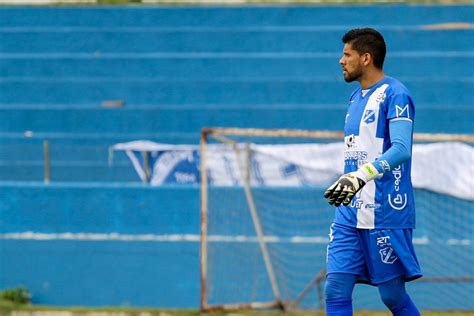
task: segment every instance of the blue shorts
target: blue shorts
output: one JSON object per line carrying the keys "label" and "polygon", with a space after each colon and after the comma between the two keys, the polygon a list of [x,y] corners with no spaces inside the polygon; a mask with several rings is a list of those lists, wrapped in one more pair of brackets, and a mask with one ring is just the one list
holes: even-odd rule
{"label": "blue shorts", "polygon": [[344,273],[358,275],[358,283],[364,283],[375,285],[386,282],[401,276],[407,281],[413,280],[422,276],[421,271],[414,249],[412,241],[412,229],[359,229],[338,224],[332,223],[330,233],[330,239],[327,251],[327,274],[334,273]]}

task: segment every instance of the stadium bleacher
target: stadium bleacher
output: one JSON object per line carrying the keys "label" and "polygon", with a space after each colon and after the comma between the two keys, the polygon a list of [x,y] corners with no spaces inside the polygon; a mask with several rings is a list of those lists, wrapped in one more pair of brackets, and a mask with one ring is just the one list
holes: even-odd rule
{"label": "stadium bleacher", "polygon": [[[355,86],[343,83],[338,62],[341,46],[340,38],[344,31],[355,25],[369,25],[379,27],[386,37],[389,49],[386,65],[387,73],[403,80],[415,96],[418,114],[416,130],[420,132],[466,133],[472,130],[472,96],[466,93],[472,86],[472,79],[466,71],[474,66],[472,55],[472,30],[431,30],[429,26],[446,23],[471,21],[470,7],[447,6],[377,7],[356,7],[320,8],[276,7],[254,8],[146,8],[49,8],[31,9],[8,7],[0,9],[0,90],[0,118],[3,123],[0,130],[9,140],[7,147],[13,150],[12,137],[18,132],[17,142],[23,142],[22,132],[47,133],[56,139],[82,133],[91,134],[99,152],[112,144],[106,139],[101,146],[97,144],[97,134],[111,133],[119,141],[130,139],[130,134],[164,143],[197,143],[199,130],[204,126],[220,126],[341,130],[347,95]],[[132,180],[126,169],[111,167],[98,171],[96,164],[106,162],[93,160],[89,172],[85,169],[74,179],[57,172],[57,180],[84,181],[110,181],[108,173],[113,172],[117,180]],[[0,179],[12,181],[20,166],[3,161],[5,171],[0,173]],[[75,154],[61,149],[60,142],[50,145],[62,153],[61,162],[71,161],[71,169],[78,158]],[[126,103],[123,109],[101,109],[99,104],[109,100],[121,100]],[[38,171],[26,173],[25,180],[38,180]],[[388,24],[382,17],[389,13],[394,22]],[[32,152],[39,168],[42,156]],[[368,10],[374,14],[360,15]],[[86,144],[88,136],[79,141]]]}
{"label": "stadium bleacher", "polygon": [[[0,130],[9,140],[8,148],[12,148],[12,136],[18,134],[18,143],[24,142],[22,132],[45,133],[42,137],[58,139],[58,134],[85,144],[90,136],[105,159],[110,142],[107,138],[102,145],[97,144],[98,134],[112,133],[119,142],[130,138],[130,134],[165,143],[198,143],[200,127],[214,126],[319,129],[340,130],[347,96],[354,87],[343,82],[338,61],[342,45],[340,39],[345,30],[357,25],[377,26],[385,35],[389,49],[386,65],[386,73],[401,79],[414,94],[417,106],[417,132],[438,132],[465,133],[472,130],[472,96],[458,91],[468,91],[473,85],[472,78],[466,70],[474,68],[472,30],[463,28],[454,30],[432,30],[434,24],[472,21],[471,7],[449,6],[409,6],[367,7],[320,8],[276,7],[254,8],[100,8],[49,8],[31,9],[8,7],[0,9],[0,90],[0,117],[3,123]],[[98,181],[111,179],[106,168],[99,172],[91,159],[82,160],[72,152],[58,150],[57,160],[75,169],[91,160],[90,173],[84,168],[77,179],[56,172],[56,180]],[[0,173],[0,180],[15,180],[6,169],[20,168],[17,162],[2,161],[6,171]],[[125,104],[124,109],[100,109],[101,102],[121,99]],[[117,180],[130,180],[127,170],[113,167]],[[23,155],[35,155],[39,169],[42,156],[28,151]],[[37,180],[38,169],[28,180]],[[387,23],[383,17],[389,15],[391,22]],[[360,14],[368,9],[373,15]]]}
{"label": "stadium bleacher", "polygon": [[[108,162],[109,147],[116,143],[138,139],[175,144],[198,144],[200,129],[205,126],[219,126],[342,130],[347,99],[355,84],[349,85],[343,81],[338,61],[342,50],[341,36],[350,28],[358,26],[375,26],[385,35],[388,46],[386,73],[402,80],[413,93],[417,108],[416,132],[473,133],[474,99],[468,91],[473,90],[474,49],[473,30],[474,5],[393,5],[375,6],[182,7],[0,7],[0,181],[1,190],[8,199],[0,200],[0,212],[3,216],[0,234],[22,231],[50,233],[68,232],[198,234],[198,187],[152,188],[142,185],[125,155],[117,154],[111,167]],[[33,291],[35,303],[65,305],[126,305],[176,307],[198,307],[198,244],[185,242],[178,247],[163,242],[158,251],[153,244],[109,242],[91,242],[92,248],[79,241],[49,241],[7,239],[0,240],[2,260],[0,274],[0,287],[16,286],[19,280]],[[52,184],[43,185],[43,140],[50,142]],[[125,106],[114,109],[100,107],[103,101],[122,100]],[[148,222],[131,232],[127,227],[141,216]],[[453,307],[442,302],[433,302],[428,307]],[[472,23],[452,28],[442,23]],[[374,302],[363,308],[380,308],[381,304]],[[104,225],[84,225],[88,221],[97,221]],[[19,248],[37,254],[33,259]],[[47,253],[52,245],[57,247],[54,253]],[[178,282],[172,276],[180,275],[182,280]],[[44,223],[37,215],[47,216]],[[100,216],[111,217],[100,222]],[[84,283],[84,275],[92,278]],[[473,308],[472,302],[464,306]]]}

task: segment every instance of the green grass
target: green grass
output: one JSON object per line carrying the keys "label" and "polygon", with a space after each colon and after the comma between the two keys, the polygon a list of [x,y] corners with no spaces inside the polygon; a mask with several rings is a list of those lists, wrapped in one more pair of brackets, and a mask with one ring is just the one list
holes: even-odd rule
{"label": "green grass", "polygon": [[[167,309],[145,308],[109,307],[96,308],[74,307],[63,307],[25,304],[20,305],[5,301],[0,301],[0,316],[7,316],[13,315],[13,311],[17,312],[21,311],[24,316],[28,315],[28,312],[40,312],[55,311],[50,315],[60,315],[60,311],[64,315],[85,316],[99,312],[101,316],[115,316],[117,315],[124,316],[196,316],[200,315],[199,310],[173,310]],[[206,313],[206,316],[323,316],[325,313],[315,311],[287,312],[283,313],[278,311],[231,311],[227,312],[216,312]],[[474,316],[474,312],[460,312],[452,311],[446,312],[426,311],[421,313],[424,316]],[[354,316],[390,316],[390,313],[381,311],[357,311]]]}

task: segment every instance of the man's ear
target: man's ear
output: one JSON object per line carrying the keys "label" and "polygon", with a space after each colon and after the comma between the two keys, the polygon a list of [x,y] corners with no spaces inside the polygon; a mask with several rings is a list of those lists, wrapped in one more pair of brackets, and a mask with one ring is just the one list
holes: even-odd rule
{"label": "man's ear", "polygon": [[366,53],[362,55],[362,62],[364,66],[368,66],[372,61],[372,56],[368,53]]}

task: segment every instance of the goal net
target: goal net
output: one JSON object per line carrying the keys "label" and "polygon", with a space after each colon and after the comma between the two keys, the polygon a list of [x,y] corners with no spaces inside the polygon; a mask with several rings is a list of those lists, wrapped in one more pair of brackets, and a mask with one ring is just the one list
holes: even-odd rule
{"label": "goal net", "polygon": [[[334,207],[329,206],[322,196],[324,190],[343,172],[343,154],[342,133],[322,131],[217,128],[202,130],[200,154],[201,169],[201,310],[253,308],[308,309],[323,309],[326,251],[330,223],[334,215]],[[416,134],[413,155],[412,178],[416,189],[417,223],[414,242],[424,275],[422,279],[413,283],[414,293],[410,293],[426,309],[474,309],[474,302],[465,299],[474,291],[474,243],[472,234],[474,222],[474,189],[471,183],[474,173],[473,135]],[[356,308],[375,309],[382,307],[377,292],[367,286],[354,292]]]}

